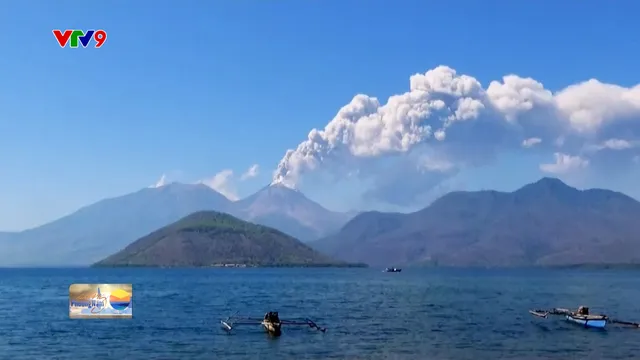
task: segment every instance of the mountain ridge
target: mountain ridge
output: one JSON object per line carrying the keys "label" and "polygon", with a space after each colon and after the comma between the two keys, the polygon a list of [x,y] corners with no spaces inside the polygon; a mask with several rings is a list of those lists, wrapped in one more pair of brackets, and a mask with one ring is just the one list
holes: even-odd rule
{"label": "mountain ridge", "polygon": [[227,210],[229,202],[224,196],[203,185],[189,185],[175,183],[156,188],[144,188],[132,193],[105,199],[83,207],[70,214],[40,226],[15,233],[2,240],[3,251],[0,255],[0,264],[4,266],[59,266],[63,265],[74,266],[87,265],[122,248],[138,237],[198,210],[214,209]]}
{"label": "mountain ridge", "polygon": [[634,217],[640,217],[640,202],[622,193],[601,189],[578,190],[554,178],[543,178],[511,192],[500,192],[492,190],[451,192],[439,198],[426,208],[408,214],[375,212],[361,214],[350,221],[337,234],[309,243],[318,250],[346,261],[364,262],[371,265],[406,264],[434,264],[456,266],[512,266],[567,265],[578,263],[617,263],[640,262],[640,243],[634,234],[640,234],[640,227]]}
{"label": "mountain ridge", "polygon": [[[350,218],[325,209],[296,190],[268,187],[267,192],[274,191],[284,194],[278,198],[266,197],[272,202],[266,215],[252,216],[244,211],[250,202],[233,202],[205,184],[187,184],[175,182],[163,186],[143,188],[131,193],[104,199],[82,207],[68,215],[36,227],[13,233],[0,232],[0,266],[81,266],[88,265],[120,250],[136,239],[192,213],[204,210],[214,210],[228,213],[240,218],[276,228],[294,237],[301,235],[307,241],[326,235],[321,230],[335,231]],[[279,199],[285,203],[294,204],[299,214],[307,214],[306,218],[290,216],[276,203]],[[260,195],[264,188],[244,199]]]}

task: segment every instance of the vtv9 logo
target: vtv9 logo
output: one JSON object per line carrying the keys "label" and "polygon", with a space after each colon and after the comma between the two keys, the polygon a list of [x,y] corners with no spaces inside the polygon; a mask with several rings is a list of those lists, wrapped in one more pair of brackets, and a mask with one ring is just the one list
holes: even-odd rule
{"label": "vtv9 logo", "polygon": [[61,48],[65,48],[68,42],[70,48],[78,48],[79,44],[81,44],[83,48],[86,48],[91,40],[92,38],[95,42],[95,48],[99,48],[107,41],[107,33],[103,30],[87,30],[87,31],[68,29],[64,31],[55,28],[52,32]]}

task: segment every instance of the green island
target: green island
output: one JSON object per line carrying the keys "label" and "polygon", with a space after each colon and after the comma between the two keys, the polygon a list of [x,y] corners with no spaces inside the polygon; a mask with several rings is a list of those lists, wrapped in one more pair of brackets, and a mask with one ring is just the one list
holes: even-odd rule
{"label": "green island", "polygon": [[169,225],[159,229],[135,241],[122,250],[92,265],[94,267],[204,267],[227,268],[250,267],[367,267],[366,264],[339,261],[320,253],[296,239],[272,228],[247,222],[225,213],[213,211],[200,211],[187,216]]}

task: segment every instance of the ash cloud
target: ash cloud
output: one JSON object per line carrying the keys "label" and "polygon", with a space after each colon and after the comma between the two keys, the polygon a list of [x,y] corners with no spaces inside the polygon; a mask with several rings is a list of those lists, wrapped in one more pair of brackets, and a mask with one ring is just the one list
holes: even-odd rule
{"label": "ash cloud", "polygon": [[354,173],[372,186],[363,195],[383,202],[396,205],[409,205],[418,193],[426,193],[464,168],[490,164],[500,152],[535,151],[547,154],[550,162],[538,165],[541,171],[560,174],[606,166],[602,152],[615,152],[615,163],[631,165],[640,154],[638,146],[640,139],[640,85],[628,88],[592,79],[572,85],[554,93],[536,80],[512,74],[491,82],[486,88],[472,76],[460,74],[448,66],[439,66],[424,73],[410,76],[408,92],[389,97],[384,104],[375,97],[359,94],[339,110],[323,129],[312,129],[305,140],[294,149],[288,150],[280,161],[271,181],[295,188],[307,176],[320,172],[328,172],[338,179]]}

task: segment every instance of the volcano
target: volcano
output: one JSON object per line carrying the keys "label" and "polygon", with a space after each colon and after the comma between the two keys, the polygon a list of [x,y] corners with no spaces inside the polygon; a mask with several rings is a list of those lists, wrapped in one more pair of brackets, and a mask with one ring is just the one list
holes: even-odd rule
{"label": "volcano", "polygon": [[270,184],[251,195],[234,203],[232,212],[242,219],[278,229],[304,242],[315,240],[338,231],[353,215],[349,213],[333,212],[312,201],[299,191],[281,184]]}

